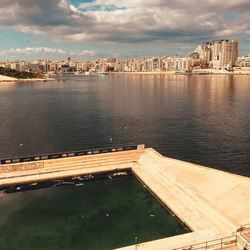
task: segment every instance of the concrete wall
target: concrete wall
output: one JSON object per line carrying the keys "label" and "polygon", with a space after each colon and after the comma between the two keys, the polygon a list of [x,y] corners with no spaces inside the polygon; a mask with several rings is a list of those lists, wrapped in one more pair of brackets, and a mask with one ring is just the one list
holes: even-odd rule
{"label": "concrete wall", "polygon": [[42,162],[32,162],[28,163],[13,164],[1,165],[0,166],[0,173],[6,173],[18,171],[24,171],[38,169],[44,168],[44,163]]}

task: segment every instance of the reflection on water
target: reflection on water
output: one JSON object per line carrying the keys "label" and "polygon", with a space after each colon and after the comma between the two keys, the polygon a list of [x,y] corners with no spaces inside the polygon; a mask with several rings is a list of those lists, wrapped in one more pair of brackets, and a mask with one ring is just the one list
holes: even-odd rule
{"label": "reflection on water", "polygon": [[[67,81],[13,84],[0,85],[0,158],[46,153],[77,150],[115,145],[124,145],[144,143],[149,147],[153,147],[164,155],[232,172],[250,176],[250,160],[249,156],[250,148],[250,119],[248,110],[250,106],[250,76],[219,76],[191,75],[187,76],[131,75],[118,74],[102,77],[96,76],[82,77],[70,76]],[[21,142],[25,147],[19,148]],[[111,144],[109,137],[113,138]]]}

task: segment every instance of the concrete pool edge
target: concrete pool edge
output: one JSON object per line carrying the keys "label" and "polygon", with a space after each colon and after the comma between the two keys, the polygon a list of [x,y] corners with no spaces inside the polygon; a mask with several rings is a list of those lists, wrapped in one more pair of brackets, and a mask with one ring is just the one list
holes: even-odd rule
{"label": "concrete pool edge", "polygon": [[187,233],[191,233],[192,231],[192,230],[185,222],[185,221],[178,217],[177,214],[175,214],[173,210],[171,210],[169,206],[161,200],[159,196],[151,189],[150,188],[133,170],[132,168],[131,170],[132,174],[133,174],[137,180],[141,182],[144,187],[154,196],[163,207],[178,221],[187,232]]}
{"label": "concrete pool edge", "polygon": [[[37,181],[43,179],[50,179],[70,176],[87,174],[131,168],[133,172],[161,201],[168,208],[194,232],[140,244],[136,247],[143,249],[171,249],[236,234],[238,228],[243,224],[249,223],[250,219],[250,185],[249,178],[198,165],[177,160],[165,157],[161,155],[152,148],[144,149],[142,147],[135,150],[123,152],[108,153],[104,155],[81,156],[64,159],[48,160],[43,162],[43,168],[37,170],[33,170],[0,174],[0,185],[15,184],[17,183]],[[135,249],[134,245],[123,249]]]}

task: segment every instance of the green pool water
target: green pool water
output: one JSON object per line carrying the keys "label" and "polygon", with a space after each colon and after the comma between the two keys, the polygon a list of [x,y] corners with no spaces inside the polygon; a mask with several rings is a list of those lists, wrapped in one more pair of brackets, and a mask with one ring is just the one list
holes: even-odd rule
{"label": "green pool water", "polygon": [[88,182],[81,186],[68,185],[22,192],[8,194],[0,196],[0,250],[25,250],[44,249],[48,250],[79,249],[110,249],[127,246],[135,243],[135,237],[138,238],[137,242],[144,242],[185,233],[186,231],[178,222],[156,199],[134,176],[125,176],[117,178],[96,180]]}

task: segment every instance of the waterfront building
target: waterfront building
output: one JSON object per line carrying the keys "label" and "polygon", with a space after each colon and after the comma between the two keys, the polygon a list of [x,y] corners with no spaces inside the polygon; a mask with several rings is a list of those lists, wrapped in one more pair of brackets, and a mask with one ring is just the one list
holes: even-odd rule
{"label": "waterfront building", "polygon": [[121,66],[122,62],[123,61],[119,61],[117,58],[114,65],[114,70],[115,72],[120,71]]}
{"label": "waterfront building", "polygon": [[206,42],[204,43],[201,45],[200,45],[197,47],[195,52],[198,53],[200,61],[206,65],[207,64],[209,64],[211,55],[210,55],[211,53],[210,52],[209,43]]}
{"label": "waterfront building", "polygon": [[236,66],[241,67],[250,67],[250,56],[241,56],[243,57],[238,57],[236,62]]}
{"label": "waterfront building", "polygon": [[126,61],[120,61],[118,71],[120,72],[124,72],[125,71]]}
{"label": "waterfront building", "polygon": [[219,59],[220,61],[220,67],[229,69],[231,70],[235,65],[238,55],[238,41],[234,40],[230,41],[232,42],[227,41],[223,41],[221,44],[221,50]]}
{"label": "waterfront building", "polygon": [[[186,71],[202,69],[213,69],[218,72],[218,70],[232,70],[236,67],[250,67],[250,61],[248,56],[238,58],[238,41],[234,40],[230,41],[225,39],[220,40],[216,40],[202,43],[201,45],[198,45],[194,52],[189,53],[186,57],[170,56],[159,56],[148,58],[139,58],[137,57],[125,60],[121,60],[116,58],[107,58],[90,61],[74,61],[69,58],[65,60],[58,60],[54,62],[44,59],[32,62],[20,61],[15,61],[11,62],[7,61],[0,64],[6,68],[22,71],[43,72],[76,72],[74,71],[81,72],[90,71],[94,72],[101,71],[128,72],[155,72],[178,71]],[[68,68],[65,67],[66,64]]]}
{"label": "waterfront building", "polygon": [[235,66],[238,55],[238,41],[236,40],[228,41],[230,40],[216,40],[214,41],[208,42],[204,42],[203,44],[198,46],[194,52],[190,54],[190,57],[194,59],[199,59],[201,64],[203,63],[203,64],[207,66],[210,65],[212,68],[217,69],[226,69],[231,70]]}
{"label": "waterfront building", "polygon": [[152,59],[152,71],[160,71],[161,67],[161,59],[159,57],[155,57],[153,58]]}
{"label": "waterfront building", "polygon": [[177,57],[165,57],[164,62],[165,60],[165,65],[166,71],[174,71],[175,69],[175,63],[177,59]]}
{"label": "waterfront building", "polygon": [[228,42],[227,41],[229,40],[217,40],[213,41],[209,43],[209,47],[211,52],[211,61],[219,61],[219,57],[221,52],[221,43],[224,41]]}
{"label": "waterfront building", "polygon": [[149,72],[152,71],[153,67],[152,66],[152,60],[150,59],[146,59],[145,64],[145,71]]}
{"label": "waterfront building", "polygon": [[196,50],[195,52],[191,52],[188,56],[190,58],[195,59],[193,60],[198,60],[199,58],[199,54]]}
{"label": "waterfront building", "polygon": [[139,72],[140,71],[140,67],[139,62],[138,60],[133,60],[132,63],[132,72]]}

